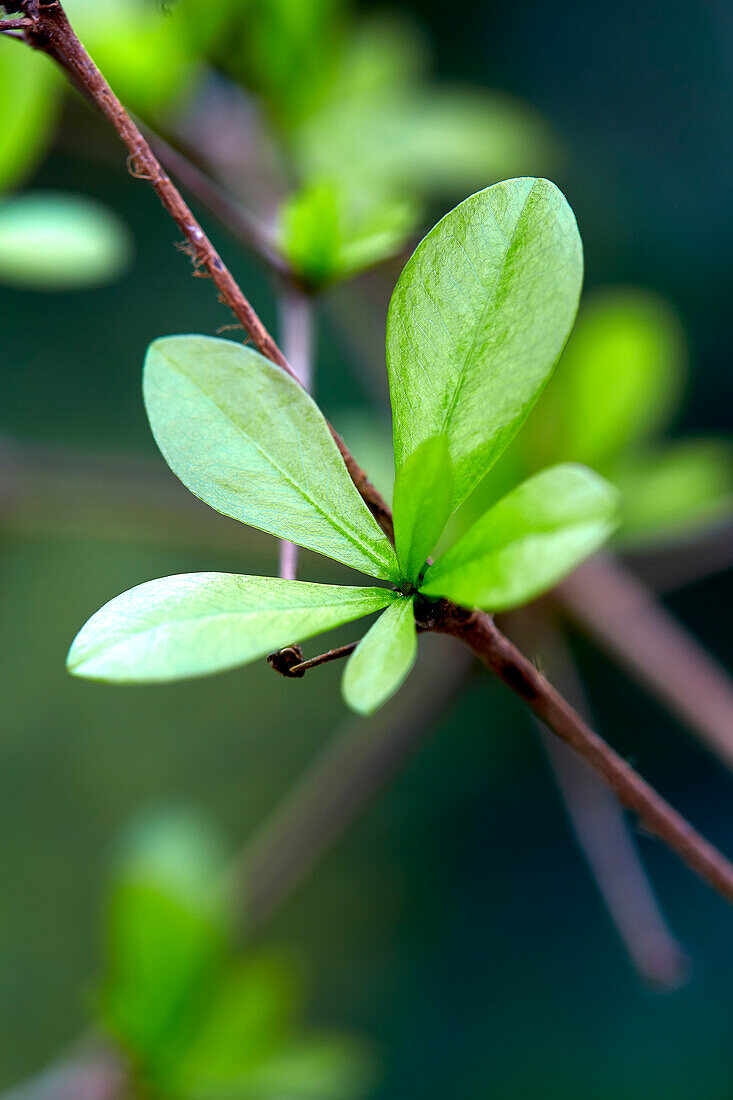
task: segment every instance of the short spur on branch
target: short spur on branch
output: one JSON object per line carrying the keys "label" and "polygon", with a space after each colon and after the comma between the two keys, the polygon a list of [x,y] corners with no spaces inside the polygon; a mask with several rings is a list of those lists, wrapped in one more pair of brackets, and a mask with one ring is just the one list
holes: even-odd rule
{"label": "short spur on branch", "polygon": [[600,546],[613,529],[618,495],[599,475],[581,465],[565,464],[546,469],[513,489],[431,564],[429,560],[451,515],[483,478],[519,429],[552,371],[573,324],[582,283],[582,250],[575,220],[563,195],[549,181],[529,178],[505,181],[470,197],[442,219],[417,247],[394,288],[387,321],[387,358],[393,414],[396,475],[394,498],[395,549],[380,529],[351,480],[323,414],[296,381],[253,349],[222,339],[196,335],[162,338],[151,344],[144,366],[144,396],[153,434],[169,466],[193,493],[222,513],[347,565],[383,583],[376,587],[350,587],[210,572],[168,577],[143,584],[110,601],[85,624],[72,645],[67,664],[75,675],[116,682],[153,682],[202,675],[231,668],[378,610],[382,612],[350,656],[342,679],[346,701],[356,712],[371,713],[398,689],[414,663],[417,644],[414,603],[444,599],[492,612],[516,607],[543,593]]}

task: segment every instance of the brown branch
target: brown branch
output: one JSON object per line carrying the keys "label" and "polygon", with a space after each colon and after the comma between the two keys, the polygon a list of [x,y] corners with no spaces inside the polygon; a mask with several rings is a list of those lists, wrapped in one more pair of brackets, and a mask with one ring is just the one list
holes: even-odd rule
{"label": "brown branch", "polygon": [[553,595],[567,614],[602,646],[604,650],[621,663],[632,677],[640,682],[696,732],[708,747],[733,769],[733,684],[725,671],[657,601],[649,590],[618,562],[607,556],[600,555],[587,562],[561,584]]}
{"label": "brown branch", "polygon": [[[182,153],[146,126],[140,126],[157,158],[181,183],[235,238],[262,259],[274,272],[288,280],[292,279],[292,271],[286,259],[277,249],[275,240],[258,218],[238,202],[223,188]],[[285,347],[286,358],[294,365]]]}
{"label": "brown branch", "polygon": [[[592,730],[519,651],[499,632],[489,616],[444,603],[439,613],[425,627],[454,635],[474,650],[486,666],[502,679],[552,731],[584,757],[616,792],[623,804],[637,812],[646,827],[665,840],[690,867],[728,899],[733,902],[733,867]],[[75,35],[58,0],[20,0],[17,6],[32,22],[32,29],[25,32],[27,43],[53,57],[82,91],[89,96],[110,121],[129,150],[136,172],[151,183],[163,204],[179,226],[197,263],[208,272],[223,298],[262,353],[293,375],[288,363],[250,305],[141,134]],[[350,454],[337,433],[332,432],[350,474],[370,510],[387,534],[393,538],[392,516],[388,506]]]}
{"label": "brown branch", "polygon": [[657,793],[637,772],[588,726],[583,719],[534,666],[498,629],[490,616],[480,612],[470,613],[447,603],[433,619],[433,628],[458,638],[471,648],[483,663],[503,681],[553,733],[577,752],[607,784],[625,807],[636,813],[643,828],[663,841],[697,874],[727,900],[733,903],[733,865],[678,812]]}

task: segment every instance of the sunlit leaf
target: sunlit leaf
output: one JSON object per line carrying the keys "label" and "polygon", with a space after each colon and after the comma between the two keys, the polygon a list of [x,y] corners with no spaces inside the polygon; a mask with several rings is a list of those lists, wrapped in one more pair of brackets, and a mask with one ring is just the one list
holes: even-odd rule
{"label": "sunlit leaf", "polygon": [[450,515],[452,495],[452,482],[447,445],[444,438],[440,436],[425,441],[407,460],[397,473],[394,490],[394,521],[397,555],[405,577],[416,582],[429,554],[434,548]]}
{"label": "sunlit leaf", "polygon": [[582,247],[572,211],[558,189],[546,180],[520,179],[500,183],[467,199],[442,219],[420,244],[399,278],[390,304],[387,327],[387,349],[397,470],[425,439],[444,433],[448,442],[454,481],[453,507],[461,503],[494,463],[524,420],[552,370],[573,323],[582,281]]}
{"label": "sunlit leaf", "polygon": [[348,662],[343,677],[343,694],[348,705],[360,714],[370,714],[379,708],[401,685],[413,666],[416,657],[417,641],[412,599],[399,598],[379,618],[360,642]]}
{"label": "sunlit leaf", "polygon": [[200,1011],[208,998],[211,986],[218,982],[228,928],[221,882],[221,850],[209,830],[192,815],[163,815],[138,827],[126,846],[112,882],[108,912],[108,957],[107,972],[100,998],[100,1008],[105,1025],[150,1070],[160,1070],[170,1055],[170,1049],[196,1030]]}
{"label": "sunlit leaf", "polygon": [[0,38],[0,101],[3,105],[0,129],[0,190],[12,186],[34,167],[48,140],[56,114],[55,108],[61,81],[50,60],[13,42]]}
{"label": "sunlit leaf", "polygon": [[123,223],[112,211],[93,200],[74,195],[54,193],[31,192],[0,200],[0,280],[33,289],[48,290],[73,290],[96,286],[112,281],[123,273],[132,256],[131,239]]}
{"label": "sunlit leaf", "polygon": [[618,493],[603,479],[583,466],[565,465],[551,468],[525,481],[492,508],[428,569],[421,590],[425,595],[447,597],[465,606],[497,611],[521,605],[550,588],[585,558],[599,548],[613,530],[618,503]]}
{"label": "sunlit leaf", "polygon": [[275,957],[262,957],[234,963],[214,991],[192,1042],[172,1071],[176,1094],[206,1095],[210,1091],[243,1084],[254,1067],[277,1051],[290,1036],[295,996],[292,969]]}
{"label": "sunlit leaf", "polygon": [[645,290],[615,289],[595,293],[581,308],[577,322],[555,374],[519,441],[536,464],[565,460],[584,462],[605,470],[624,450],[656,431],[668,420],[680,397],[686,343],[679,322],[668,304]]}
{"label": "sunlit leaf", "polygon": [[[139,111],[156,113],[197,76],[197,53],[187,28],[192,13],[183,10],[180,1],[168,6],[148,0],[66,0],[65,7],[75,29],[125,104]],[[205,37],[207,27],[217,19],[212,11],[217,5],[209,3],[207,11],[201,10],[196,21],[199,34]]]}
{"label": "sunlit leaf", "polygon": [[309,282],[317,285],[357,272],[375,264],[392,255],[402,246],[414,222],[414,207],[401,199],[388,199],[350,191],[338,180],[319,180],[296,192],[281,209],[281,229],[282,249],[296,271]]}
{"label": "sunlit leaf", "polygon": [[220,573],[193,573],[158,579],[140,585],[111,600],[86,623],[73,642],[67,661],[70,672],[82,677],[119,682],[165,681],[204,675],[245,664],[283,646],[315,635],[384,607],[395,598],[395,592],[380,588],[359,588]]}
{"label": "sunlit leaf", "polygon": [[333,558],[373,576],[391,580],[398,573],[394,551],[356,490],[319,408],[291,377],[253,350],[229,341],[201,336],[177,336],[157,340],[149,347],[144,372],[144,398],[153,433],[169,466],[193,493],[222,513]]}
{"label": "sunlit leaf", "polygon": [[692,535],[711,525],[733,516],[733,452],[727,442],[716,440],[693,440],[674,444],[657,451],[631,456],[613,469],[612,476],[623,497],[622,527],[618,536],[627,541],[658,540]]}

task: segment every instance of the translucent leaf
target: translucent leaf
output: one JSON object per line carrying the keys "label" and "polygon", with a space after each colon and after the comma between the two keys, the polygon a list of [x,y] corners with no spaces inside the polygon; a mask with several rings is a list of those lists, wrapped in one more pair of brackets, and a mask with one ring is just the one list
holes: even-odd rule
{"label": "translucent leaf", "polygon": [[198,819],[186,814],[165,814],[139,825],[127,843],[112,883],[108,909],[108,968],[100,999],[100,1009],[106,1027],[150,1070],[162,1070],[171,1046],[182,1042],[195,1031],[211,985],[218,981],[227,933],[224,896],[221,886],[221,850],[209,831]]}
{"label": "translucent leaf", "polygon": [[201,336],[179,336],[156,340],[147,351],[144,376],[145,403],[155,439],[170,467],[192,492],[220,512],[383,579],[393,579],[398,573],[393,549],[356,490],[319,408],[294,380],[255,351],[230,341]]}
{"label": "translucent leaf", "polygon": [[[341,1036],[315,1036],[302,1038],[298,1037],[283,1045],[269,1057],[262,1059],[239,1080],[242,1090],[226,1094],[232,1100],[244,1097],[248,1100],[348,1100],[352,1097],[363,1095],[370,1076],[367,1056],[362,1044]],[[216,1090],[209,1091],[197,1089],[189,1094],[190,1100],[221,1100],[221,1092]]]}
{"label": "translucent leaf", "polygon": [[675,444],[654,452],[648,452],[630,457],[613,469],[611,476],[623,495],[622,525],[618,536],[626,541],[658,540],[690,536],[733,515],[733,451],[727,442],[716,440],[694,440]]}
{"label": "translucent leaf", "polygon": [[243,1084],[252,1069],[278,1049],[290,1035],[295,995],[292,971],[278,959],[264,956],[237,963],[230,968],[213,994],[190,1046],[175,1067],[172,1081],[175,1094],[206,1095],[208,1091]]}
{"label": "translucent leaf", "polygon": [[132,256],[131,239],[123,223],[112,211],[93,200],[66,194],[31,192],[0,201],[0,280],[29,288],[45,290],[72,290],[92,287],[112,281],[123,273]]}
{"label": "translucent leaf", "polygon": [[0,101],[3,105],[0,129],[0,189],[11,187],[33,168],[46,145],[56,114],[57,93],[61,85],[60,79],[50,60],[14,42],[0,38]]}
{"label": "translucent leaf", "polygon": [[378,619],[359,643],[346,666],[342,682],[344,698],[351,708],[361,714],[367,715],[375,711],[393,694],[397,691],[413,666],[416,657],[417,641],[412,599],[399,598]]}
{"label": "translucent leaf", "polygon": [[394,254],[403,243],[415,220],[414,207],[402,200],[389,200],[350,192],[341,182],[334,180],[319,180],[295,193],[281,209],[281,230],[282,250],[298,273],[312,284],[322,284],[369,267]]}
{"label": "translucent leaf", "polygon": [[540,120],[526,106],[504,95],[469,89],[438,89],[428,86],[404,85],[368,88],[360,95],[337,94],[336,89],[304,123],[296,136],[296,154],[305,178],[328,176],[349,180],[350,187],[424,196],[464,194],[490,180],[525,171],[541,163],[544,171],[552,167],[554,156],[548,133]]}
{"label": "translucent leaf", "polygon": [[394,521],[397,555],[404,574],[409,580],[416,582],[427,558],[436,544],[451,513],[452,483],[447,444],[443,436],[426,441],[409,457],[397,474],[394,491]]}
{"label": "translucent leaf", "polygon": [[573,323],[582,281],[582,250],[575,219],[561,192],[547,180],[521,179],[500,183],[467,199],[442,219],[420,244],[400,276],[390,304],[387,327],[387,349],[397,470],[425,439],[444,433],[448,442],[454,481],[453,507],[461,503],[498,458],[527,415],[552,370]]}
{"label": "translucent leaf", "polygon": [[447,597],[464,606],[500,611],[526,603],[554,585],[584,559],[597,550],[613,531],[618,503],[617,493],[609,484],[592,471],[580,466],[563,465],[548,469],[524,482],[495,505],[428,569],[421,592],[431,596]]}
{"label": "translucent leaf", "polygon": [[552,381],[522,435],[521,442],[536,465],[568,459],[604,469],[624,451],[663,426],[679,401],[686,353],[684,336],[677,318],[669,304],[644,290],[614,289],[595,293],[582,305],[577,322]]}
{"label": "translucent leaf", "polygon": [[309,637],[385,607],[395,598],[395,592],[380,588],[356,588],[222,573],[195,573],[162,578],[141,584],[107,603],[83,627],[72,644],[67,663],[71,673],[86,678],[119,682],[166,681],[209,674],[253,661],[278,648]]}
{"label": "translucent leaf", "polygon": [[[127,106],[136,110],[155,113],[164,106],[196,76],[196,54],[186,26],[191,20],[190,2],[185,4],[178,0],[168,9],[163,5],[144,0],[67,0],[65,7],[73,25],[105,75]],[[199,32],[205,34],[216,6],[209,3],[206,11],[200,10],[196,21]]]}

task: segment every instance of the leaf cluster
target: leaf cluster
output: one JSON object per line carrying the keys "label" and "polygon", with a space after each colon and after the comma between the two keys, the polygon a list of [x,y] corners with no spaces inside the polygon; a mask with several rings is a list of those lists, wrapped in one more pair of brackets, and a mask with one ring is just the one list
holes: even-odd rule
{"label": "leaf cluster", "polygon": [[374,611],[383,610],[346,665],[342,686],[347,703],[362,714],[375,710],[401,685],[417,655],[413,600],[448,600],[492,611],[515,607],[539,595],[603,542],[614,525],[616,494],[596,473],[575,463],[554,466],[525,481],[486,513],[434,562],[429,558],[450,517],[480,483],[521,426],[553,369],[574,320],[582,277],[582,249],[573,213],[556,187],[544,179],[522,178],[495,185],[465,200],[431,231],[406,265],[393,294],[387,321],[387,356],[392,404],[396,479],[394,499],[395,549],[380,529],[349,477],[328,425],[315,403],[292,378],[251,349],[222,339],[178,335],[153,342],[144,369],[144,400],[154,435],[169,466],[193,493],[222,513],[338,561],[384,583],[377,587],[349,587],[213,573],[185,575],[148,582],[114,599],[89,620],[70,648],[69,668],[78,675],[113,681],[142,682],[200,675],[232,667]]}
{"label": "leaf cluster", "polygon": [[244,956],[236,950],[222,875],[222,846],[205,822],[189,813],[169,811],[138,823],[122,845],[110,883],[106,911],[105,973],[95,998],[96,1015],[102,1026],[124,1050],[140,1094],[182,1100],[286,1100],[307,1095],[314,1100],[346,1100],[362,1092],[367,1070],[366,1051],[355,1040],[344,1036],[306,1031],[299,1021],[302,995],[292,961],[273,953]]}

